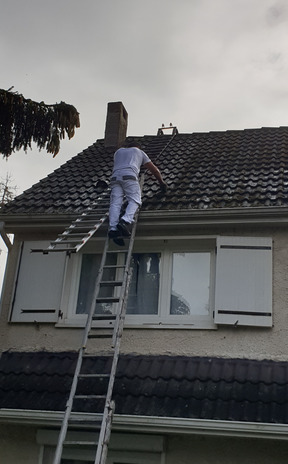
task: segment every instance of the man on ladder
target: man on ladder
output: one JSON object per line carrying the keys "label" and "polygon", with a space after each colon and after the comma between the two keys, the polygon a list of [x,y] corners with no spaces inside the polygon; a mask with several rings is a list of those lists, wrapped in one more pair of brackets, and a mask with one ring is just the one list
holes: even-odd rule
{"label": "man on ladder", "polygon": [[[133,221],[136,210],[141,204],[141,189],[139,183],[139,173],[142,166],[147,169],[155,176],[159,183],[162,191],[165,192],[167,187],[158,168],[153,163],[145,152],[141,150],[140,145],[136,142],[130,142],[127,148],[121,148],[116,151],[114,155],[114,164],[111,181],[111,191],[109,215],[109,227],[108,236],[113,239],[115,243],[121,246],[124,242],[120,236],[129,237],[131,232],[130,228]],[[119,220],[124,194],[128,202],[125,212],[121,219]]]}

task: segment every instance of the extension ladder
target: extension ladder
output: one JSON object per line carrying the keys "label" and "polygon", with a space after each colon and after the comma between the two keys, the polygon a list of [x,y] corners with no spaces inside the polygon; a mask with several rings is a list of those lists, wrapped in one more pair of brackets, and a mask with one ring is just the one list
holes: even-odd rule
{"label": "extension ladder", "polygon": [[[81,347],[79,351],[69,397],[67,401],[54,458],[53,464],[60,464],[65,445],[70,446],[76,446],[87,445],[88,442],[66,439],[69,426],[76,424],[80,425],[87,424],[87,420],[77,420],[73,415],[73,405],[76,400],[105,400],[101,422],[96,419],[88,422],[95,429],[100,430],[98,439],[90,443],[97,446],[94,464],[105,464],[112,425],[113,414],[115,407],[112,397],[117,365],[120,352],[120,346],[123,329],[132,270],[130,266],[139,212],[138,208],[133,226],[127,248],[111,248],[112,239],[106,238],[101,261],[83,336]],[[56,240],[51,242],[47,249],[35,249],[30,251],[47,254],[51,252],[65,252],[69,255],[80,250],[108,218],[109,196],[111,189],[107,188],[88,209],[60,234]],[[87,352],[87,342],[92,338],[110,338],[112,349],[110,372],[92,372],[86,373],[82,371],[83,361],[90,356]],[[77,389],[80,379],[92,379],[102,381],[106,378],[107,386],[105,394],[79,394]],[[97,304],[112,304],[116,306],[115,310],[105,314],[97,314]],[[94,321],[106,321],[110,326],[115,325],[113,330],[93,325]],[[178,133],[177,128],[173,132],[171,139],[163,147],[158,156],[162,154]],[[112,290],[113,296],[101,296],[100,291],[104,288]],[[113,278],[107,280],[104,273],[108,270],[113,271]],[[144,183],[144,173],[140,178],[141,191]],[[111,264],[110,259],[111,255],[117,256],[115,262]],[[154,145],[153,141],[148,144],[153,152]]]}
{"label": "extension ladder", "polygon": [[[88,315],[82,342],[79,352],[69,397],[66,407],[59,436],[53,464],[60,464],[64,446],[81,445],[78,441],[65,440],[70,422],[74,426],[78,419],[71,419],[74,401],[81,400],[105,400],[96,453],[94,464],[105,464],[112,424],[113,413],[115,406],[112,400],[112,394],[119,354],[128,297],[129,286],[132,272],[130,267],[139,211],[137,212],[133,226],[130,239],[126,239],[128,246],[124,249],[111,246],[112,240],[107,237],[105,243],[100,266],[97,277],[91,305]],[[92,338],[110,338],[112,342],[113,354],[111,358],[111,366],[110,373],[89,372],[88,374],[82,372],[83,359],[92,355],[86,354],[87,342]],[[108,382],[106,394],[96,395],[92,394],[86,395],[78,394],[77,389],[79,380],[88,378],[102,381],[106,378]],[[97,304],[115,304],[116,310],[107,314],[99,314],[95,312]],[[112,334],[111,329],[92,325],[94,321],[106,321],[110,324],[114,323],[114,329]],[[113,296],[100,296],[101,288],[112,289]],[[114,275],[111,280],[107,280],[105,274],[109,269]],[[94,423],[96,429],[100,425],[97,419]],[[111,264],[111,254],[115,261]]]}

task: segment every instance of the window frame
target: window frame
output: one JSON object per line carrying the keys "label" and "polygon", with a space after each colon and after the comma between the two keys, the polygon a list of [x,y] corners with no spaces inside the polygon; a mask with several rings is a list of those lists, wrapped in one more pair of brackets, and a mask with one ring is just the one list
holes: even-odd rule
{"label": "window frame", "polygon": [[[164,435],[147,434],[115,432],[111,434],[107,458],[107,464],[164,464],[166,460],[165,445],[165,439]],[[41,446],[40,459],[41,464],[52,464],[57,442],[58,434],[58,430],[38,429],[36,436],[36,442]],[[65,459],[78,460],[84,462],[94,462],[96,449],[96,443],[95,446],[80,447],[64,447],[62,457]],[[81,441],[93,442],[98,435],[93,432],[78,430],[67,432],[67,439],[72,441],[76,438]]]}
{"label": "window frame", "polygon": [[[147,314],[137,315],[127,314],[125,318],[125,326],[131,328],[175,328],[214,329],[217,327],[213,321],[213,317],[215,286],[215,268],[216,264],[215,259],[216,237],[202,237],[161,237],[153,239],[148,238],[135,241],[134,248],[135,253],[161,253],[159,290],[158,315]],[[170,314],[170,303],[172,284],[172,268],[173,254],[179,252],[209,252],[211,257],[210,264],[209,315],[174,315]],[[67,266],[65,280],[62,303],[62,308],[64,308],[64,319],[60,320],[57,325],[62,324],[75,326],[85,324],[86,316],[82,314],[76,314],[76,310],[80,278],[83,253],[92,253],[97,254],[101,253],[101,244],[95,240],[88,245],[82,253],[72,255]],[[107,328],[107,321],[98,321],[96,324]]]}

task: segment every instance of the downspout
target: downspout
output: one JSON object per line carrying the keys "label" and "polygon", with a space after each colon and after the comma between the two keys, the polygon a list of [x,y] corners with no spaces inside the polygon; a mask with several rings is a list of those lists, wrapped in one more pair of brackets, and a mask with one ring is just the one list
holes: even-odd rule
{"label": "downspout", "polygon": [[11,251],[12,248],[12,244],[8,236],[5,231],[5,223],[0,221],[0,234],[3,240],[7,247],[8,251]]}

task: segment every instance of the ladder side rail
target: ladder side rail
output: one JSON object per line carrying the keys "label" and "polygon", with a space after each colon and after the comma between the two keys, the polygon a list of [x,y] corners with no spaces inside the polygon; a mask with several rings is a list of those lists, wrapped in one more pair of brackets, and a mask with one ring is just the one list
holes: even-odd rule
{"label": "ladder side rail", "polygon": [[[131,271],[131,261],[134,244],[135,237],[137,224],[140,208],[138,208],[135,215],[135,221],[133,225],[129,245],[126,260],[125,268],[124,272],[128,279]],[[119,327],[122,319],[123,322],[122,327],[122,331],[123,329],[124,321],[126,312],[126,308],[128,299],[127,295],[127,300],[125,305],[123,304],[119,305],[119,311],[118,311],[114,329],[112,345],[114,347],[116,342],[116,338],[119,333]],[[144,172],[140,179],[140,187],[142,192],[144,182]],[[125,295],[126,289],[127,284],[124,289],[123,293],[122,302]],[[129,290],[132,275],[130,278],[128,289]]]}
{"label": "ladder side rail", "polygon": [[102,225],[107,219],[109,215],[109,211],[107,211],[104,216],[100,219],[99,218],[99,223],[97,227],[96,227],[91,231],[90,229],[89,234],[90,235],[86,237],[88,238],[83,239],[82,243],[78,245],[76,245],[75,249],[77,253],[80,250],[95,233]]}
{"label": "ladder side rail", "polygon": [[108,235],[105,240],[104,248],[97,277],[93,294],[91,302],[90,310],[89,310],[84,334],[83,339],[82,346],[85,350],[86,346],[89,332],[91,328],[93,320],[93,316],[96,308],[97,301],[96,301],[99,293],[101,280],[102,280],[103,272],[106,259],[107,252],[109,244],[109,240]]}
{"label": "ladder side rail", "polygon": [[[98,220],[99,224],[93,229],[89,231],[89,236],[85,239],[78,245],[75,248],[76,252],[78,252],[87,242],[95,233],[107,219],[109,216],[109,208],[108,211]],[[102,193],[99,197],[98,201],[104,199],[110,195],[111,188],[110,190],[110,187],[107,191]],[[89,216],[89,208],[87,211],[83,213],[83,216]],[[81,218],[80,220],[77,222],[81,222]],[[93,208],[93,204],[92,206],[91,210]]]}
{"label": "ladder side rail", "polygon": [[[107,425],[105,431],[105,435],[103,439],[103,443],[102,450],[101,454],[99,458],[99,464],[106,464],[106,462],[108,451],[108,447],[110,439],[112,429],[112,425],[113,417],[115,410],[115,402],[111,400],[111,403],[109,411],[107,418]],[[95,463],[98,464],[96,459]]]}
{"label": "ladder side rail", "polygon": [[[108,450],[108,446],[110,438],[111,432],[113,414],[115,406],[112,400],[112,396],[118,362],[120,351],[121,339],[121,335],[123,335],[119,333],[119,325],[117,328],[116,325],[114,331],[118,332],[118,336],[116,338],[112,363],[107,391],[106,400],[98,443],[97,451],[95,460],[94,464],[105,464]],[[132,270],[130,267],[125,284],[125,289],[120,302],[121,308],[121,313],[124,307],[126,309],[129,293],[129,289],[132,276]],[[118,321],[125,322],[122,318]]]}
{"label": "ladder side rail", "polygon": [[[31,252],[40,252],[47,254],[50,252],[65,252],[68,254],[78,252],[96,232],[106,220],[109,215],[109,209],[107,206],[111,189],[109,188],[100,194],[90,207],[89,207],[68,226],[65,229],[55,240],[51,241],[49,246],[45,249],[32,249]],[[77,230],[77,229],[85,220],[89,220],[89,216],[93,216],[96,207],[100,207],[101,213],[98,210],[99,218],[90,219],[91,229],[86,232],[82,232],[83,236],[76,240],[69,240],[69,235]],[[56,247],[62,244],[64,245],[71,245],[75,241],[75,247],[60,248],[62,249]],[[105,204],[105,208],[101,206],[101,202]],[[104,210],[108,209],[108,211]]]}
{"label": "ladder side rail", "polygon": [[90,308],[87,319],[83,336],[81,348],[79,350],[78,356],[73,378],[72,385],[70,391],[69,397],[67,401],[64,415],[55,453],[53,464],[60,464],[61,460],[63,445],[66,435],[68,427],[68,423],[71,413],[73,405],[73,401],[75,394],[77,386],[83,358],[83,354],[86,348],[89,333],[92,323],[96,305],[96,300],[99,292],[100,286],[100,281],[101,281],[109,242],[109,238],[107,236],[105,243],[100,266],[97,278]]}
{"label": "ladder side rail", "polygon": [[[136,231],[138,217],[140,209],[139,207],[136,213],[129,244],[126,260],[123,285],[120,298],[119,305],[118,304],[119,309],[115,323],[113,337],[112,346],[114,349],[113,359],[110,373],[110,377],[107,391],[105,407],[103,415],[97,450],[96,456],[94,464],[105,464],[107,455],[111,431],[113,413],[111,413],[112,409],[111,402],[113,391],[120,350],[121,341],[124,325],[126,311],[132,274],[131,261]],[[142,192],[144,182],[144,173],[142,173],[140,179],[140,188]]]}
{"label": "ladder side rail", "polygon": [[[79,239],[82,241],[77,245],[75,247],[75,252],[78,252],[87,242],[95,233],[102,225],[106,220],[109,214],[108,210],[104,216],[97,220],[98,224],[93,227],[88,233],[87,231],[87,237],[83,239]],[[50,244],[47,248],[47,252],[55,250],[56,246],[61,244],[65,245],[67,243],[64,237],[59,238],[60,237],[56,238],[53,244]],[[70,233],[69,234],[66,229],[62,234],[66,236],[65,237],[69,237]],[[71,226],[70,226],[69,228],[70,232],[72,230],[76,228]],[[67,251],[69,251],[69,248],[67,248]],[[78,222],[81,223],[81,221]]]}

